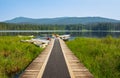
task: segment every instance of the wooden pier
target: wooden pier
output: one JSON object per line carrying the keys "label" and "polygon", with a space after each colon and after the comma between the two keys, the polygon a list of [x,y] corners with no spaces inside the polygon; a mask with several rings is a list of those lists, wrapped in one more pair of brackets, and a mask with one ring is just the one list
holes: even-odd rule
{"label": "wooden pier", "polygon": [[78,60],[66,45],[63,40],[59,39],[52,39],[51,41],[44,51],[34,60],[33,61],[25,70],[20,76],[19,78],[94,78],[93,76],[85,66]]}

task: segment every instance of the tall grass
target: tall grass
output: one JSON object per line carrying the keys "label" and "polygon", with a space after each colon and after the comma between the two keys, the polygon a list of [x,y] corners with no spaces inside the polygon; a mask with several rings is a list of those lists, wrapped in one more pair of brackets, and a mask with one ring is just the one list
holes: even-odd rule
{"label": "tall grass", "polygon": [[19,41],[22,39],[27,39],[27,37],[23,37],[21,38],[17,37],[1,36],[0,37],[0,78],[12,78],[21,71],[35,58],[43,49],[40,48],[35,46],[35,45],[27,43],[23,43]]}
{"label": "tall grass", "polygon": [[120,39],[113,38],[109,36],[108,37],[100,39],[96,38],[77,38],[73,40],[66,42],[68,46],[72,51],[79,59],[90,71],[94,76],[96,78],[120,78]]}

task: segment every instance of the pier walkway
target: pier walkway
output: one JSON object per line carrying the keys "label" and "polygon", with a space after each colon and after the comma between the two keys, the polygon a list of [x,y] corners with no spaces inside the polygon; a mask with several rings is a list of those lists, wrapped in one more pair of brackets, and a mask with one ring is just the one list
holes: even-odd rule
{"label": "pier walkway", "polygon": [[61,39],[53,39],[43,52],[34,60],[33,61],[25,70],[20,76],[19,78],[94,78],[93,76],[85,66],[84,68],[84,66],[74,55],[66,45]]}

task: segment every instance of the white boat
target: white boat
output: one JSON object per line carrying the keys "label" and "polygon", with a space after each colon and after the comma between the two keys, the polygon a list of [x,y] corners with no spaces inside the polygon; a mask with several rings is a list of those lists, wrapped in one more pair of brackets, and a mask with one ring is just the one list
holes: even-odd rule
{"label": "white boat", "polygon": [[64,40],[67,41],[65,40],[69,40],[70,36],[71,35],[60,35],[59,37]]}
{"label": "white boat", "polygon": [[31,39],[29,40],[20,40],[23,42],[29,42],[35,44],[37,46],[44,48],[48,45],[50,41],[48,40],[36,39]]}

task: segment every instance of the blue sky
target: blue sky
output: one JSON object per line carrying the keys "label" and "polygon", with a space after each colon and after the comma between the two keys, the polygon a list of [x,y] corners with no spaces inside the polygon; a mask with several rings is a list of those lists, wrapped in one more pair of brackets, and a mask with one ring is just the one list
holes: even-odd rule
{"label": "blue sky", "polygon": [[46,18],[63,17],[78,17],[97,16],[111,18],[120,20],[120,0],[0,0],[0,21],[8,20],[13,18],[23,16],[21,17],[38,18]]}

